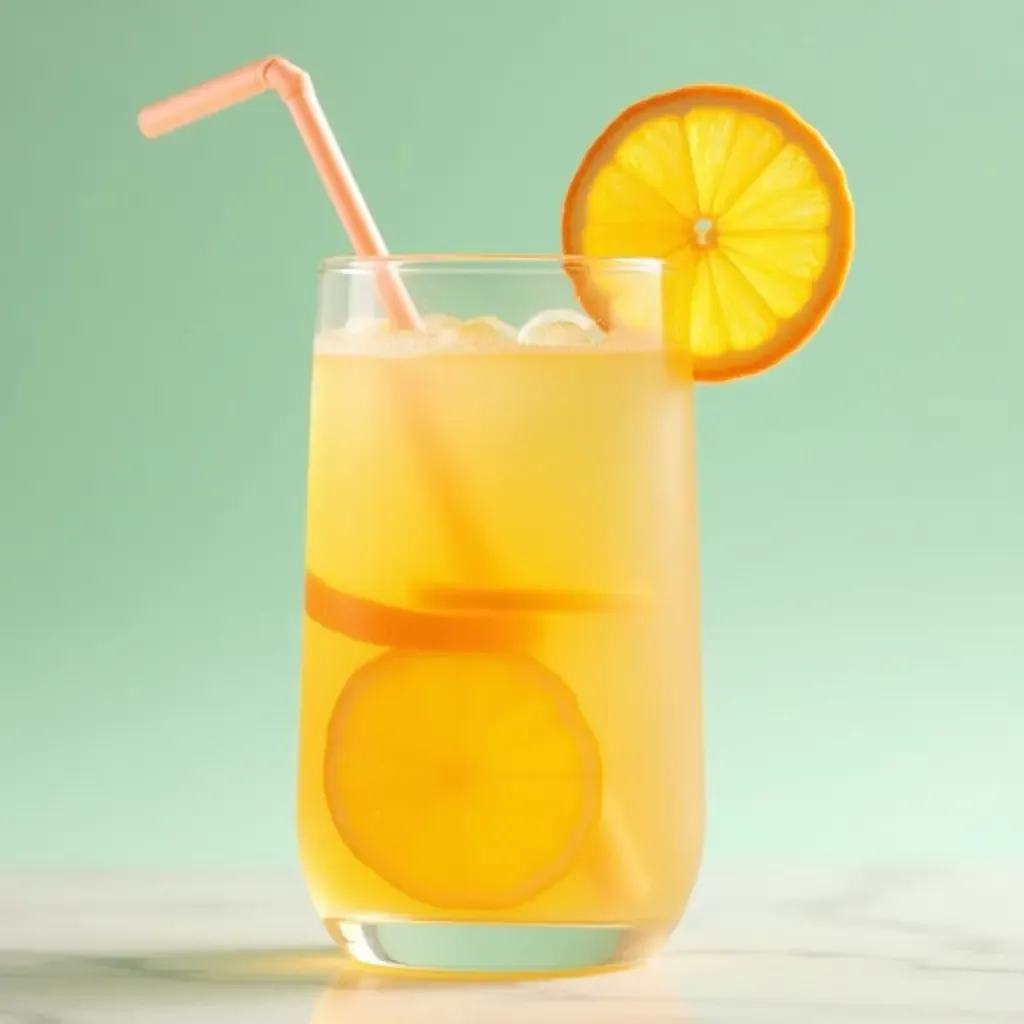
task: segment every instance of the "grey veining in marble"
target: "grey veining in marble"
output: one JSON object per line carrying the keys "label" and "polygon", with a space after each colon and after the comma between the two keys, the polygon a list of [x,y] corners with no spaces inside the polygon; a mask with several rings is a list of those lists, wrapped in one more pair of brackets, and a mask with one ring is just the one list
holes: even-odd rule
{"label": "grey veining in marble", "polygon": [[589,979],[496,986],[429,986],[384,982],[349,973],[321,932],[298,879],[99,875],[74,877],[0,876],[0,1024],[177,1024],[185,1021],[260,1024],[380,1024],[396,1022],[672,1022],[701,1024],[1024,1024],[1024,869],[860,868],[846,871],[782,867],[705,871],[684,922],[664,955],[639,970]]}

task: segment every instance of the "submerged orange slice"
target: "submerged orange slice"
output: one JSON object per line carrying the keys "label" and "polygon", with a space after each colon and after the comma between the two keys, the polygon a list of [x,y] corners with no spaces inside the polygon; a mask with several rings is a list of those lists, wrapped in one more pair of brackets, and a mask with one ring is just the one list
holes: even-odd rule
{"label": "submerged orange slice", "polygon": [[647,610],[650,601],[642,595],[565,589],[497,588],[477,588],[438,584],[429,584],[417,587],[416,595],[419,603],[427,608],[453,612],[488,614],[509,613],[609,613]]}
{"label": "submerged orange slice", "polygon": [[602,788],[599,749],[572,693],[561,680],[530,657],[511,654],[442,654],[392,650],[360,668],[345,685],[329,724],[324,780],[327,803],[338,833],[356,857],[394,887],[421,902],[440,909],[501,909],[520,904],[550,887],[568,872],[599,820]]}
{"label": "submerged orange slice", "polygon": [[[568,190],[563,213],[563,247],[566,253],[594,257],[660,258],[671,263],[662,312],[667,343],[689,349],[696,380],[724,381],[764,370],[793,352],[814,333],[841,291],[853,252],[853,208],[842,167],[819,134],[785,105],[754,92],[733,87],[698,85],[651,97],[626,109],[601,135],[587,153]],[[635,276],[583,263],[570,267],[582,305],[602,327],[650,328],[650,288],[641,288]]]}
{"label": "submerged orange slice", "polygon": [[367,644],[430,651],[498,651],[521,650],[528,646],[536,629],[535,624],[520,616],[489,614],[482,610],[479,614],[442,614],[392,606],[334,589],[317,576],[307,571],[305,585],[305,605],[308,616],[321,627]]}

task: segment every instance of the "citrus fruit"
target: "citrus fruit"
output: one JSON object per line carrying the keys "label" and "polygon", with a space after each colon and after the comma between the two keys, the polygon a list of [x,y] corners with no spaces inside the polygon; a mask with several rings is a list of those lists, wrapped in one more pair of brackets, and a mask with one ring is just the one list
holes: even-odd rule
{"label": "citrus fruit", "polygon": [[496,910],[518,905],[550,887],[569,871],[600,818],[602,783],[598,745],[571,692],[560,679],[529,656],[512,654],[448,654],[391,650],[360,668],[346,683],[329,722],[324,772],[325,793],[331,817],[343,841],[360,861],[404,894],[438,909]]}
{"label": "citrus fruit", "polygon": [[588,613],[641,611],[649,609],[650,601],[639,594],[560,589],[502,588],[476,588],[439,584],[428,584],[416,588],[417,601],[428,608],[453,612],[500,613]]}
{"label": "citrus fruit", "polygon": [[430,651],[498,651],[521,650],[529,646],[536,624],[521,616],[489,614],[484,609],[469,613],[453,614],[400,608],[336,590],[312,573],[307,573],[305,584],[305,606],[308,617],[324,628],[367,644]]}
{"label": "citrus fruit", "polygon": [[[842,289],[853,251],[853,207],[842,167],[820,135],[787,106],[757,93],[736,87],[697,85],[654,96],[625,109],[588,150],[567,191],[562,226],[564,252],[589,257],[658,258],[670,264],[661,314],[667,344],[689,349],[696,380],[723,381],[760,372],[792,353],[816,330]],[[568,265],[582,306],[603,327],[650,328],[650,288],[640,288],[636,277],[586,260]]]}

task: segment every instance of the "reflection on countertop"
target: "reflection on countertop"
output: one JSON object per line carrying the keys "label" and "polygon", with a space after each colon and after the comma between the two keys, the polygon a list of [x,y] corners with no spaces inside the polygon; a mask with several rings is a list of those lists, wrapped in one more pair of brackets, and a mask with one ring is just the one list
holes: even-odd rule
{"label": "reflection on countertop", "polygon": [[1024,1019],[1024,870],[881,867],[837,870],[790,867],[706,869],[686,918],[666,953],[641,969],[578,980],[471,986],[394,981],[352,972],[323,934],[297,877],[185,877],[119,874],[70,876],[0,875],[0,1024],[60,1024],[216,1022],[225,1024],[380,1024],[428,1022],[666,1022],[758,1024],[1020,1024]]}

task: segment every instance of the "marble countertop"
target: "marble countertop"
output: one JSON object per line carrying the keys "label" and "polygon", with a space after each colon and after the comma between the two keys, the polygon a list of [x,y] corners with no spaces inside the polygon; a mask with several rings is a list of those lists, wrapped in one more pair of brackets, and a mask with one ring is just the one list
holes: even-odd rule
{"label": "marble countertop", "polygon": [[0,1024],[177,1024],[188,1021],[228,1024],[354,1024],[506,1022],[638,1022],[775,1024],[1024,1024],[1024,869],[950,869],[906,866],[827,870],[792,867],[705,868],[686,918],[664,954],[641,969],[587,979],[494,986],[392,984],[348,972],[321,930],[297,877],[198,877],[105,875],[57,876],[0,874]]}

